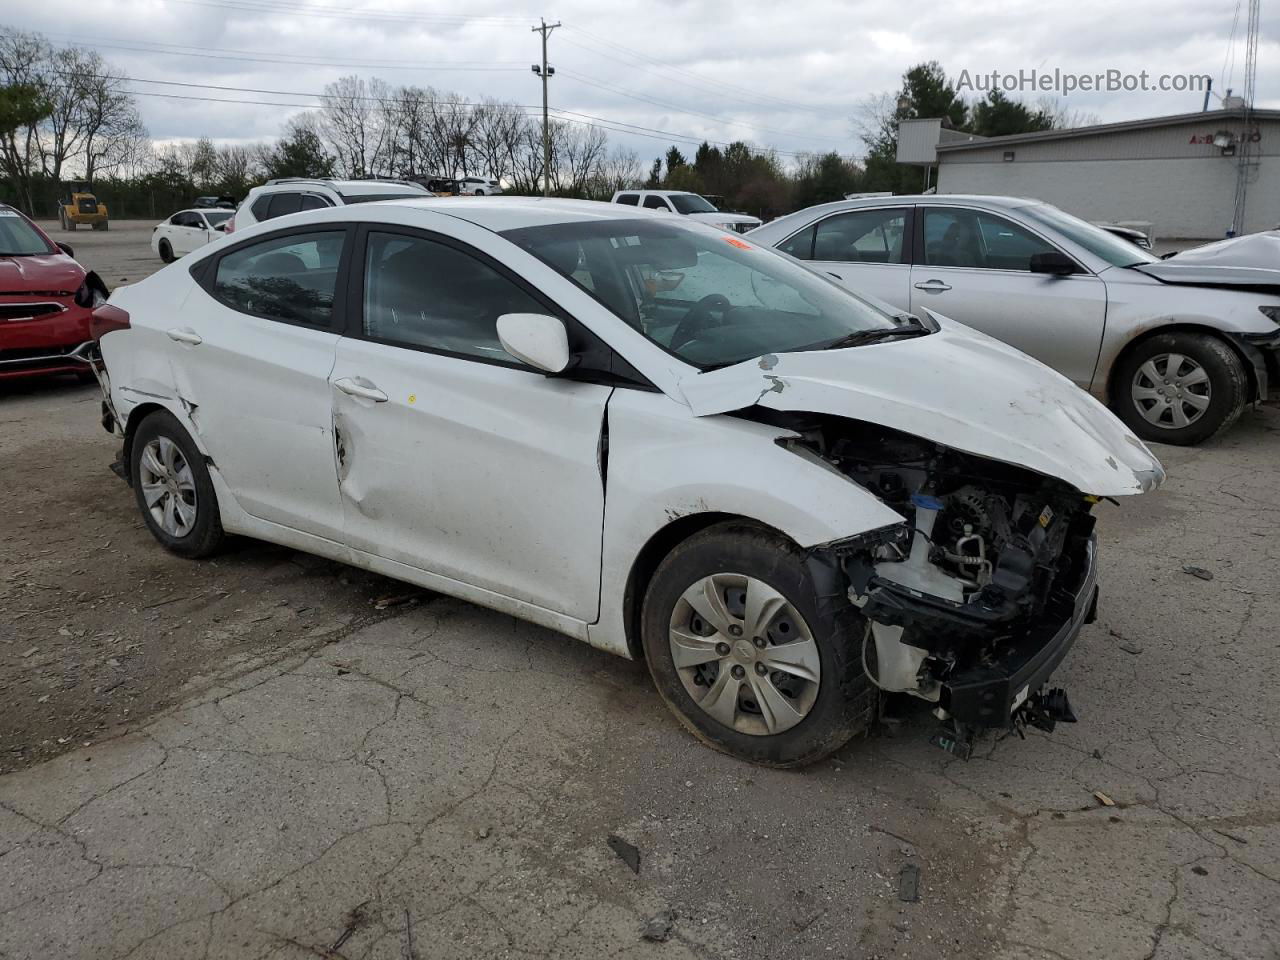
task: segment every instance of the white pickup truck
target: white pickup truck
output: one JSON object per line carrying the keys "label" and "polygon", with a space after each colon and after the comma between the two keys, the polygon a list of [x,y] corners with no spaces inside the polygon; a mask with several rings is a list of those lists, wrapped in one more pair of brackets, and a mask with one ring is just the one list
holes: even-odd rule
{"label": "white pickup truck", "polygon": [[761,219],[748,215],[722,212],[702,196],[691,192],[663,190],[631,190],[616,192],[611,202],[667,212],[672,212],[714,225],[731,232],[744,233],[762,225]]}

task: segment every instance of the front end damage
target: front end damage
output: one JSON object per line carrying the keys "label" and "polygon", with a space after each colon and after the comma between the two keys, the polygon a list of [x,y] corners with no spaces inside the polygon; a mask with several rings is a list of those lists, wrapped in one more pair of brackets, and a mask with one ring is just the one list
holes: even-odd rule
{"label": "front end damage", "polygon": [[1084,624],[1093,620],[1098,596],[1093,508],[1096,500],[1062,481],[880,426],[826,416],[757,412],[799,435],[778,441],[820,458],[906,517],[904,523],[824,547],[842,574],[842,587],[866,620],[865,635],[855,638],[868,677],[884,691],[904,693],[932,702],[944,727],[933,740],[945,749],[967,758],[976,729],[1034,726],[1051,731],[1056,722],[1075,720],[1064,692],[1046,688],[1049,677],[1069,651]]}

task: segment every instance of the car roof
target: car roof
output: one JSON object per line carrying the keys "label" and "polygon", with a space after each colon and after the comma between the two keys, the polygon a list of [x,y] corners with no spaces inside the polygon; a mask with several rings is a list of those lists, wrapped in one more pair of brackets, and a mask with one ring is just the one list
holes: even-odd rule
{"label": "car roof", "polygon": [[395,179],[371,179],[351,180],[320,178],[284,178],[270,181],[256,189],[271,188],[283,188],[306,186],[320,186],[332,189],[344,195],[382,194],[386,192],[388,187],[413,191],[420,191],[424,194],[430,193],[421,184]]}
{"label": "car roof", "polygon": [[429,210],[458,218],[495,232],[521,228],[567,223],[607,220],[633,220],[639,218],[660,218],[669,223],[669,216],[635,207],[623,207],[609,202],[536,197],[486,196],[461,198],[446,197],[403,198],[385,201],[372,205],[360,205],[366,210],[376,206]]}

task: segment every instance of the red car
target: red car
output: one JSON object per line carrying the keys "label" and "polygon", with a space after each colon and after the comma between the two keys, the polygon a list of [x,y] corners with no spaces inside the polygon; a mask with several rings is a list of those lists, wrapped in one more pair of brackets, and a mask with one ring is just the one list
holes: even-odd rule
{"label": "red car", "polygon": [[0,379],[70,373],[93,378],[88,366],[71,354],[90,340],[91,309],[105,300],[108,291],[96,274],[87,271],[73,258],[71,248],[54,242],[32,220],[13,208],[0,203]]}

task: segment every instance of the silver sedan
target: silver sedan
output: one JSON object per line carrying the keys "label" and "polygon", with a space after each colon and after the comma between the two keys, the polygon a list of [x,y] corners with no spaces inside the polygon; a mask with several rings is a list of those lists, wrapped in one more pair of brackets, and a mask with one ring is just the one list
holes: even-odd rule
{"label": "silver sedan", "polygon": [[780,218],[748,235],[806,262],[852,290],[912,313],[928,310],[961,322],[1013,346],[1051,366],[1105,402],[1143,439],[1173,444],[1197,444],[1227,429],[1249,404],[1267,399],[1269,385],[1280,379],[1280,270],[1214,270],[1159,259],[1098,227],[1036,200],[959,195],[867,198],[820,205]]}

